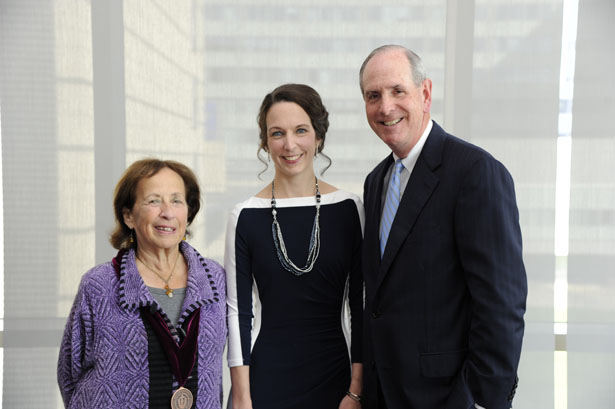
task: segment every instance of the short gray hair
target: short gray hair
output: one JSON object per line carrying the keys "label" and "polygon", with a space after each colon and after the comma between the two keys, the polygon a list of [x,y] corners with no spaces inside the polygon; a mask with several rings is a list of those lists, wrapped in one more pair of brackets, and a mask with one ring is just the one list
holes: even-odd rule
{"label": "short gray hair", "polygon": [[378,47],[371,52],[364,61],[360,69],[359,80],[362,95],[364,91],[363,86],[363,73],[367,64],[375,55],[385,51],[398,49],[403,51],[407,58],[410,66],[412,76],[412,80],[416,86],[420,86],[426,78],[426,76],[421,58],[415,52],[400,45],[389,44]]}

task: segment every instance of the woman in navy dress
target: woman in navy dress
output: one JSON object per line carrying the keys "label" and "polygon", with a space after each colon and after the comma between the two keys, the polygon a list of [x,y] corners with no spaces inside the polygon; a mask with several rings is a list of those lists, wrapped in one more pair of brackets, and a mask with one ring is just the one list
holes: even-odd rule
{"label": "woman in navy dress", "polygon": [[313,165],[315,155],[322,154],[328,123],[328,114],[317,92],[307,85],[287,84],[275,89],[264,98],[258,117],[260,132],[260,149],[266,151],[275,168],[274,180],[257,194],[236,206],[230,216],[227,230],[225,264],[227,284],[229,337],[228,360],[231,368],[233,409],[360,408],[362,374],[361,353],[363,286],[359,262],[364,214],[363,207],[357,196],[339,189],[316,178]]}

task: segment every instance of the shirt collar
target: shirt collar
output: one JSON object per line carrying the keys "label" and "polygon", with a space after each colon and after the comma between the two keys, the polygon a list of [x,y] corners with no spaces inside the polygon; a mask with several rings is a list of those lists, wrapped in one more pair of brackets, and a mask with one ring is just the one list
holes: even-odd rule
{"label": "shirt collar", "polygon": [[[415,145],[411,150],[407,157],[402,159],[402,162],[405,168],[411,173],[416,163],[431,130],[433,126],[433,121],[434,120],[430,119],[423,133],[420,138]],[[396,162],[400,158],[393,152],[393,157]]]}
{"label": "shirt collar", "polygon": [[[211,274],[208,263],[201,255],[186,242],[182,241],[180,245],[180,250],[185,258],[188,265],[188,271],[187,286],[182,310],[189,309],[193,309],[199,306],[219,301],[219,295]],[[127,309],[135,309],[144,306],[149,306],[156,303],[142,279],[137,269],[134,249],[131,249],[125,253],[120,261],[120,287],[119,291],[120,297],[120,305]]]}

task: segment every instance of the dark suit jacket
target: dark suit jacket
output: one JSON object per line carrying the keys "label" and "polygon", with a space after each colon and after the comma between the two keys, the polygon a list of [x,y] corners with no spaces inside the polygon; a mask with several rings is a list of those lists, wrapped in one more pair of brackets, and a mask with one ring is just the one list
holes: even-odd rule
{"label": "dark suit jacket", "polygon": [[389,409],[469,409],[475,402],[487,409],[509,409],[516,386],[516,374],[523,336],[527,283],[522,257],[522,244],[513,181],[505,167],[485,151],[448,134],[434,122],[432,130],[415,165],[394,220],[382,260],[379,248],[379,229],[384,176],[393,162],[392,154],[379,164],[366,178],[364,189],[366,220],[362,260],[366,292],[364,357],[364,408],[379,408],[377,387],[379,383]]}

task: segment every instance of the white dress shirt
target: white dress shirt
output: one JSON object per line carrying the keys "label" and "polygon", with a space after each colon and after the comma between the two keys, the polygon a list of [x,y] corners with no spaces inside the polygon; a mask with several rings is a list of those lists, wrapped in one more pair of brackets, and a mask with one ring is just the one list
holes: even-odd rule
{"label": "white dress shirt", "polygon": [[[400,197],[403,197],[404,192],[409,180],[411,174],[430,132],[431,132],[433,125],[433,121],[430,119],[423,133],[420,138],[411,150],[406,158],[402,158],[403,168],[400,175]],[[389,183],[394,166],[390,166],[385,175],[381,200],[381,208],[384,209],[384,202],[386,198]],[[393,153],[394,161],[401,159],[394,153]],[[380,226],[380,231],[382,228],[382,223]]]}

